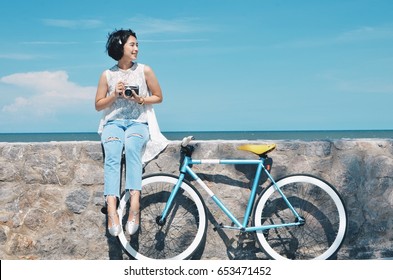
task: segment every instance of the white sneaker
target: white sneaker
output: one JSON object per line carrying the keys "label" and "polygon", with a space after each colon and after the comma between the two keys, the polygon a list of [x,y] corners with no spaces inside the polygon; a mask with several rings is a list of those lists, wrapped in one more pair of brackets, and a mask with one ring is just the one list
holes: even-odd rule
{"label": "white sneaker", "polygon": [[127,221],[126,226],[126,230],[129,235],[132,235],[136,233],[139,228],[139,224],[137,224],[135,223],[135,219],[134,219],[130,221]]}
{"label": "white sneaker", "polygon": [[126,230],[128,234],[132,235],[136,233],[139,228],[139,224],[136,223],[136,217],[139,213],[139,211],[137,212],[133,212],[133,216],[134,216],[132,220],[131,221],[127,221],[126,226]]}
{"label": "white sneaker", "polygon": [[119,235],[122,230],[122,228],[120,224],[115,224],[114,222],[114,218],[116,215],[116,213],[112,213],[114,214],[108,214],[108,219],[109,217],[112,226],[107,228],[109,229],[108,230],[111,235],[116,237],[117,236]]}

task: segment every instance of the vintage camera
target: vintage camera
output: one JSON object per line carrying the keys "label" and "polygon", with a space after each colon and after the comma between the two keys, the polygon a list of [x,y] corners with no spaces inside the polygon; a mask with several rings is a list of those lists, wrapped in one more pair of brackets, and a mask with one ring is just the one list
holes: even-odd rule
{"label": "vintage camera", "polygon": [[125,87],[125,96],[129,96],[128,97],[132,96],[132,91],[133,89],[138,96],[139,94],[139,86],[127,85]]}

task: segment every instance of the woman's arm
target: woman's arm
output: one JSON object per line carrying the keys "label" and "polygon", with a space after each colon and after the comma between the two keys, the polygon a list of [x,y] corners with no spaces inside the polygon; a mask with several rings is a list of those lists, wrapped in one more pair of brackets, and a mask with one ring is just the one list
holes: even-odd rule
{"label": "woman's arm", "polygon": [[151,67],[145,65],[144,70],[145,77],[147,85],[151,93],[151,96],[144,98],[143,103],[146,104],[152,104],[161,103],[163,99],[161,88],[159,83]]}
{"label": "woman's arm", "polygon": [[121,92],[120,88],[122,85],[118,84],[116,90],[109,95],[107,97],[108,87],[106,76],[104,71],[99,80],[99,82],[97,88],[95,102],[95,107],[97,111],[100,111],[108,107],[113,104],[113,103],[117,98],[119,96],[119,92]]}

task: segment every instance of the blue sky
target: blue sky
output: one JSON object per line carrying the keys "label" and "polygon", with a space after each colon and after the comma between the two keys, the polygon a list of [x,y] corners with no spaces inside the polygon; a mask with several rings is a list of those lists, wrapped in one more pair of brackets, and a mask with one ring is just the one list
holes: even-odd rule
{"label": "blue sky", "polygon": [[2,3],[0,13],[0,96],[0,133],[13,132],[96,132],[101,113],[94,110],[95,92],[100,73],[116,63],[104,53],[107,34],[115,29],[130,28],[137,32],[139,43],[139,62],[150,65],[156,73],[163,90],[164,102],[155,107],[162,131],[233,131],[393,129],[393,0],[338,0],[314,1],[246,0],[130,1],[37,0],[27,1],[15,0]]}

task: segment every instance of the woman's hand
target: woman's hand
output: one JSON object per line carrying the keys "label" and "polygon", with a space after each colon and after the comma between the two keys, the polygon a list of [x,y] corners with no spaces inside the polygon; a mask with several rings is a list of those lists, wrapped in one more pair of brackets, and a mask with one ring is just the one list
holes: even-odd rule
{"label": "woman's hand", "polygon": [[124,93],[125,87],[123,82],[121,81],[120,81],[116,84],[115,91],[116,97],[119,97],[121,95],[125,96]]}
{"label": "woman's hand", "polygon": [[146,100],[142,97],[136,94],[137,93],[133,90],[132,89],[133,98],[135,102],[141,105],[144,105],[145,101]]}
{"label": "woman's hand", "polygon": [[131,100],[141,105],[143,105],[145,100],[144,98],[139,96],[135,91],[135,90],[132,89],[131,92],[132,94],[129,96],[124,95],[124,98]]}
{"label": "woman's hand", "polygon": [[123,89],[122,96],[124,98],[132,101],[142,105],[144,104],[144,98],[139,96],[134,89],[131,89],[131,95],[126,95],[125,92],[125,87],[123,83],[123,86],[118,88],[122,88]]}

